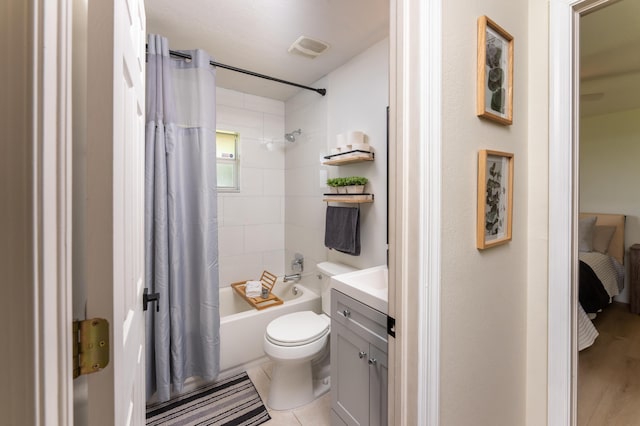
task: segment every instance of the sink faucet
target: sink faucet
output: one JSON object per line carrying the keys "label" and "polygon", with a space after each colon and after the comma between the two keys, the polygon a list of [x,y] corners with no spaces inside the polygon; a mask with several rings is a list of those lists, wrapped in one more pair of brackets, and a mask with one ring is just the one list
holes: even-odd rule
{"label": "sink faucet", "polygon": [[301,278],[301,274],[299,273],[294,273],[296,274],[291,274],[287,275],[285,274],[283,278],[283,282],[296,281],[296,282],[300,280]]}

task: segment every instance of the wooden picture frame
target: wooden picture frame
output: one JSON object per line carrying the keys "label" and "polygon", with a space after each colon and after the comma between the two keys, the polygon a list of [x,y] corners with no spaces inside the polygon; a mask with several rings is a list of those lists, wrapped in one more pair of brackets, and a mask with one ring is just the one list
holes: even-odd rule
{"label": "wooden picture frame", "polygon": [[480,16],[478,20],[477,93],[477,116],[489,119],[504,125],[512,125],[513,99],[513,48],[514,44],[513,37],[501,27],[486,16]]}
{"label": "wooden picture frame", "polygon": [[506,243],[512,239],[513,191],[514,154],[510,153],[488,150],[480,150],[478,156],[477,224],[477,249],[484,249]]}

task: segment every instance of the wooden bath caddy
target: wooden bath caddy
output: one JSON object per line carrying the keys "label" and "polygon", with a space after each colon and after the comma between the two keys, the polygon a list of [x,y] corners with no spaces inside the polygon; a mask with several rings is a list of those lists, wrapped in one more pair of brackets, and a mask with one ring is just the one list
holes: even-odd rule
{"label": "wooden bath caddy", "polygon": [[263,271],[262,275],[260,279],[263,288],[267,288],[269,291],[267,298],[258,297],[252,298],[246,296],[246,290],[245,285],[247,281],[236,282],[231,284],[234,290],[245,300],[251,305],[258,310],[266,309],[266,308],[283,304],[285,302],[273,293],[272,290],[275,285],[277,278],[276,276],[267,271]]}

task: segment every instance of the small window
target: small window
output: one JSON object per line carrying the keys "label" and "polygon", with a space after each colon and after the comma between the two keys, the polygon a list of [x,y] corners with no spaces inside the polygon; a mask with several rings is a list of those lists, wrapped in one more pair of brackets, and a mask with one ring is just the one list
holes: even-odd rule
{"label": "small window", "polygon": [[239,134],[237,133],[217,130],[216,133],[216,147],[217,169],[217,189],[223,191],[239,191],[238,176],[238,157],[237,155]]}

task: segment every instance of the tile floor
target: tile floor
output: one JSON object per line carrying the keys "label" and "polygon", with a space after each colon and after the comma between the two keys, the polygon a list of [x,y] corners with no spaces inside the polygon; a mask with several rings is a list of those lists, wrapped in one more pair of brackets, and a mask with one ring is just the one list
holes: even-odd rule
{"label": "tile floor", "polygon": [[[263,425],[270,426],[330,426],[331,422],[330,417],[330,393],[326,393],[324,396],[314,401],[307,405],[288,411],[275,411],[269,409],[269,413],[272,419]],[[260,366],[249,369],[247,372],[263,401],[266,405],[271,377],[271,363],[268,362]]]}

